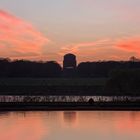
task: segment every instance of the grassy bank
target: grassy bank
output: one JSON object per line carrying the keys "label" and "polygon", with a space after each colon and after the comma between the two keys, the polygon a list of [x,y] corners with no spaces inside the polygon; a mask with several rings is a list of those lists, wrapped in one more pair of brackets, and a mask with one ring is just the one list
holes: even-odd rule
{"label": "grassy bank", "polygon": [[133,76],[132,76],[131,72],[121,71],[117,71],[118,73],[115,72],[114,76],[113,76],[109,78],[1,78],[0,81],[0,95],[27,95],[36,96],[41,95],[39,96],[54,95],[61,96],[59,95],[70,96],[118,96],[140,96],[140,79],[137,75]]}
{"label": "grassy bank", "polygon": [[108,79],[106,78],[72,78],[74,79],[66,78],[53,78],[49,79],[45,78],[2,78],[4,79],[0,79],[0,95],[85,95],[91,95],[100,94],[102,93]]}
{"label": "grassy bank", "polygon": [[94,86],[104,86],[106,84],[107,80],[107,78],[1,78],[0,81],[0,86],[91,86],[89,85]]}

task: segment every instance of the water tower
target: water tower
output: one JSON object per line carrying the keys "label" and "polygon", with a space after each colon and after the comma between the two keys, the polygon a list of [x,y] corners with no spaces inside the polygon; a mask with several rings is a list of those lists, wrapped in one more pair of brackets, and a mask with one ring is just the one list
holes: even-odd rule
{"label": "water tower", "polygon": [[63,66],[63,71],[65,76],[73,76],[76,70],[77,63],[76,58],[77,57],[73,54],[69,53],[69,54],[64,55]]}

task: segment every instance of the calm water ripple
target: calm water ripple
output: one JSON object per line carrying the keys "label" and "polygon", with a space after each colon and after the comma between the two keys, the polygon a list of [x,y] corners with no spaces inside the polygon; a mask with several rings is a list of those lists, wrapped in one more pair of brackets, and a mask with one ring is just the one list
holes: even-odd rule
{"label": "calm water ripple", "polygon": [[0,112],[0,139],[3,140],[8,140],[9,138],[12,140],[73,140],[110,140],[139,140],[140,138],[140,112],[109,112],[111,111],[105,112],[100,111],[94,112],[85,112],[81,111],[71,112],[67,111],[57,112],[52,111],[48,112],[41,112],[37,111],[39,112]]}

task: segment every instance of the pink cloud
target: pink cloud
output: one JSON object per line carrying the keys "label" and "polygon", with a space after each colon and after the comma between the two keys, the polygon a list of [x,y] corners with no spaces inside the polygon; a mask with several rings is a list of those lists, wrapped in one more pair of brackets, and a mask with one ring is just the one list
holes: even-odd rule
{"label": "pink cloud", "polygon": [[75,44],[77,43],[73,44],[75,43],[67,45],[61,48],[61,50],[59,54],[62,55],[64,55],[66,53],[71,53],[80,54],[78,53],[82,52],[82,50],[86,49],[87,51],[93,49],[91,50],[96,50],[100,48],[101,47],[102,49],[103,46],[108,44],[109,42],[110,44],[110,39],[103,39],[99,40],[91,42],[85,42],[79,43]]}
{"label": "pink cloud", "polygon": [[9,13],[2,10],[0,10],[0,56],[6,57],[17,58],[27,58],[34,57],[38,56],[42,54],[42,47],[48,44],[49,40],[49,39],[45,37],[45,36],[29,23],[21,19],[14,16]]}
{"label": "pink cloud", "polygon": [[140,55],[140,37],[130,37],[132,38],[128,38],[122,39],[116,43],[116,47],[117,47],[124,50],[128,52],[132,52],[136,54],[136,55]]}
{"label": "pink cloud", "polygon": [[62,56],[67,53],[72,53],[76,54],[77,57],[79,62],[84,61],[93,61],[108,59],[112,59],[112,56],[115,56],[110,53],[113,49],[112,46],[114,45],[114,41],[110,39],[106,38],[104,39],[102,39],[91,42],[74,43],[72,44],[66,45],[62,47],[61,48],[60,52],[59,53],[60,56]]}
{"label": "pink cloud", "polygon": [[117,16],[121,21],[126,22],[130,24],[131,23],[135,23],[136,25],[137,21],[139,23],[140,22],[139,15],[140,10],[136,8],[134,9],[131,7],[126,7],[128,6],[124,7],[123,7],[118,10],[120,12],[117,12]]}
{"label": "pink cloud", "polygon": [[103,39],[97,40],[93,42],[86,42],[74,44],[75,43],[68,45],[64,45],[66,46],[62,47],[59,53],[60,56],[62,56],[67,53],[72,53],[76,54],[80,62],[83,61],[90,61],[107,60],[130,60],[128,59],[132,56],[135,56],[139,58],[140,52],[140,37],[131,37],[127,38],[123,38],[117,39],[119,38],[113,39]]}

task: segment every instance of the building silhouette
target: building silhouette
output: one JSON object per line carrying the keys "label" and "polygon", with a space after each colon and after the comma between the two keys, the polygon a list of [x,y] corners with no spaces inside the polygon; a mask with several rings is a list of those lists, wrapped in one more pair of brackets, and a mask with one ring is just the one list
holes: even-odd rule
{"label": "building silhouette", "polygon": [[77,64],[76,57],[74,54],[69,53],[69,54],[64,55],[63,66],[63,75],[66,76],[70,77],[75,75],[76,71]]}

